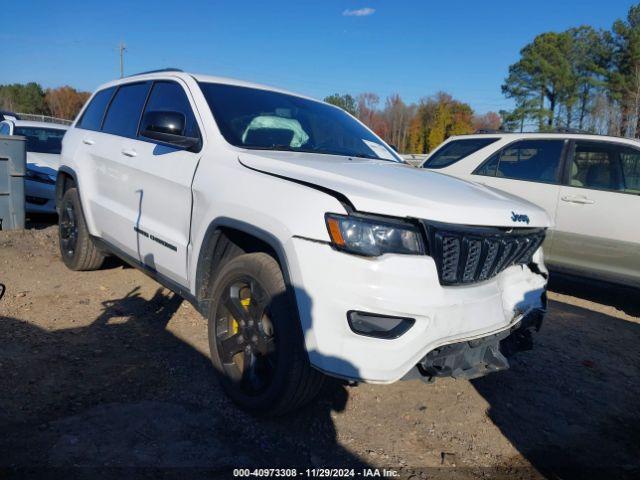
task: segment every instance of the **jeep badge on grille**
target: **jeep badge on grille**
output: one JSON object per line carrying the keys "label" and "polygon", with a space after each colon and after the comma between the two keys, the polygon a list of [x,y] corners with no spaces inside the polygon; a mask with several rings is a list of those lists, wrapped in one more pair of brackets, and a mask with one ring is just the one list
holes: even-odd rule
{"label": "jeep badge on grille", "polygon": [[512,221],[517,222],[523,222],[529,225],[530,221],[528,215],[524,214],[518,214],[512,211],[512,215],[511,217]]}

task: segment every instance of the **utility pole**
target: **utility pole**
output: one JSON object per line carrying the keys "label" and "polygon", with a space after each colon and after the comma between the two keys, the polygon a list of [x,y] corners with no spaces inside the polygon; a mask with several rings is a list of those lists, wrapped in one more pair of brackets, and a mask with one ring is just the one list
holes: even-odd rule
{"label": "utility pole", "polygon": [[124,78],[124,53],[126,49],[126,45],[122,42],[120,42],[119,46],[120,66],[120,78]]}

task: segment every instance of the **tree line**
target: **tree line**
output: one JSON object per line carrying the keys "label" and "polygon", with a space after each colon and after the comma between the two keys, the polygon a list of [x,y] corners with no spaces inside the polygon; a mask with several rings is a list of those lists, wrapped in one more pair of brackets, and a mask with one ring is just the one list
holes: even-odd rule
{"label": "tree line", "polygon": [[400,152],[427,153],[450,136],[471,133],[477,130],[498,129],[501,124],[501,117],[493,111],[478,116],[468,104],[457,100],[445,92],[439,92],[432,96],[421,99],[417,104],[406,104],[398,94],[389,95],[382,105],[379,95],[368,92],[353,96],[349,94],[335,94],[325,97],[325,101],[340,107],[359,119]]}
{"label": "tree line", "polygon": [[502,129],[508,131],[547,131],[555,129],[574,129],[594,133],[634,137],[640,136],[640,4],[631,7],[625,19],[617,20],[609,30],[599,30],[587,25],[571,28],[563,32],[546,32],[537,36],[520,51],[520,59],[509,67],[507,76],[501,88],[504,95],[514,101],[515,109],[476,115],[468,104],[453,99],[449,94],[441,92],[421,100],[416,104],[407,104],[396,94],[389,96],[381,106],[378,95],[366,93],[354,97],[349,94],[335,94],[325,98],[327,102],[340,106],[358,118],[400,151],[415,153],[427,153],[451,135],[469,133],[479,130]]}
{"label": "tree line", "polygon": [[0,109],[20,113],[46,115],[69,120],[73,120],[89,97],[90,93],[77,90],[69,86],[44,89],[37,83],[32,82],[25,84],[16,84],[0,85]]}
{"label": "tree line", "polygon": [[631,7],[625,19],[617,20],[609,30],[598,30],[586,25],[575,27],[562,32],[548,32],[540,34],[520,51],[520,60],[509,67],[508,75],[501,89],[505,96],[514,100],[516,107],[511,111],[501,111],[505,128],[509,130],[524,130],[529,124],[542,131],[558,128],[573,128],[595,133],[635,137],[640,134],[640,3]]}
{"label": "tree line", "polygon": [[[635,137],[640,136],[640,3],[629,8],[626,18],[616,21],[609,30],[598,30],[586,24],[560,32],[546,32],[539,35],[521,49],[519,60],[510,66],[502,88],[503,94],[515,103],[514,110],[478,114],[467,104],[444,92],[423,98],[416,103],[407,103],[397,94],[392,94],[382,101],[376,93],[367,92],[356,95],[336,93],[325,98],[326,102],[339,106],[359,119],[401,152],[427,153],[452,135],[471,133],[478,130],[532,130],[545,131],[561,128],[577,129],[595,133]],[[38,83],[0,85],[0,109],[73,119],[91,94],[66,86],[44,90]]]}

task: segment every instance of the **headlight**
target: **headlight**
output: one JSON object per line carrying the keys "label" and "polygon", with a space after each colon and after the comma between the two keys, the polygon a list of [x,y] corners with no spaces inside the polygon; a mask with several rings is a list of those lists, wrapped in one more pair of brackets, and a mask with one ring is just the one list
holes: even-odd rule
{"label": "headlight", "polygon": [[52,184],[54,185],[56,183],[56,179],[55,175],[46,174],[26,168],[26,175],[27,179],[41,183]]}
{"label": "headlight", "polygon": [[381,218],[347,215],[332,214],[328,213],[325,217],[328,230],[334,247],[352,253],[365,256],[378,256],[389,253],[421,255],[425,253],[425,249],[421,235],[417,228],[410,223]]}

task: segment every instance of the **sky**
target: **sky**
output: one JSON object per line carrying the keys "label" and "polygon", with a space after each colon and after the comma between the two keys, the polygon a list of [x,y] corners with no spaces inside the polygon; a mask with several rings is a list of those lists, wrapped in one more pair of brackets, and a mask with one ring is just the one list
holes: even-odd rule
{"label": "sky", "polygon": [[35,81],[46,88],[67,85],[89,91],[119,76],[119,42],[125,42],[125,75],[158,68],[175,67],[188,71],[236,78],[280,87],[317,98],[336,93],[376,92],[382,99],[396,92],[408,103],[444,90],[481,113],[512,107],[511,102],[502,96],[500,88],[510,65],[518,60],[519,50],[541,32],[558,31],[584,24],[608,30],[616,19],[624,18],[633,0],[487,0],[483,2],[467,0],[282,0],[184,1],[172,0],[49,1],[21,0],[4,2],[0,12],[0,84]]}

